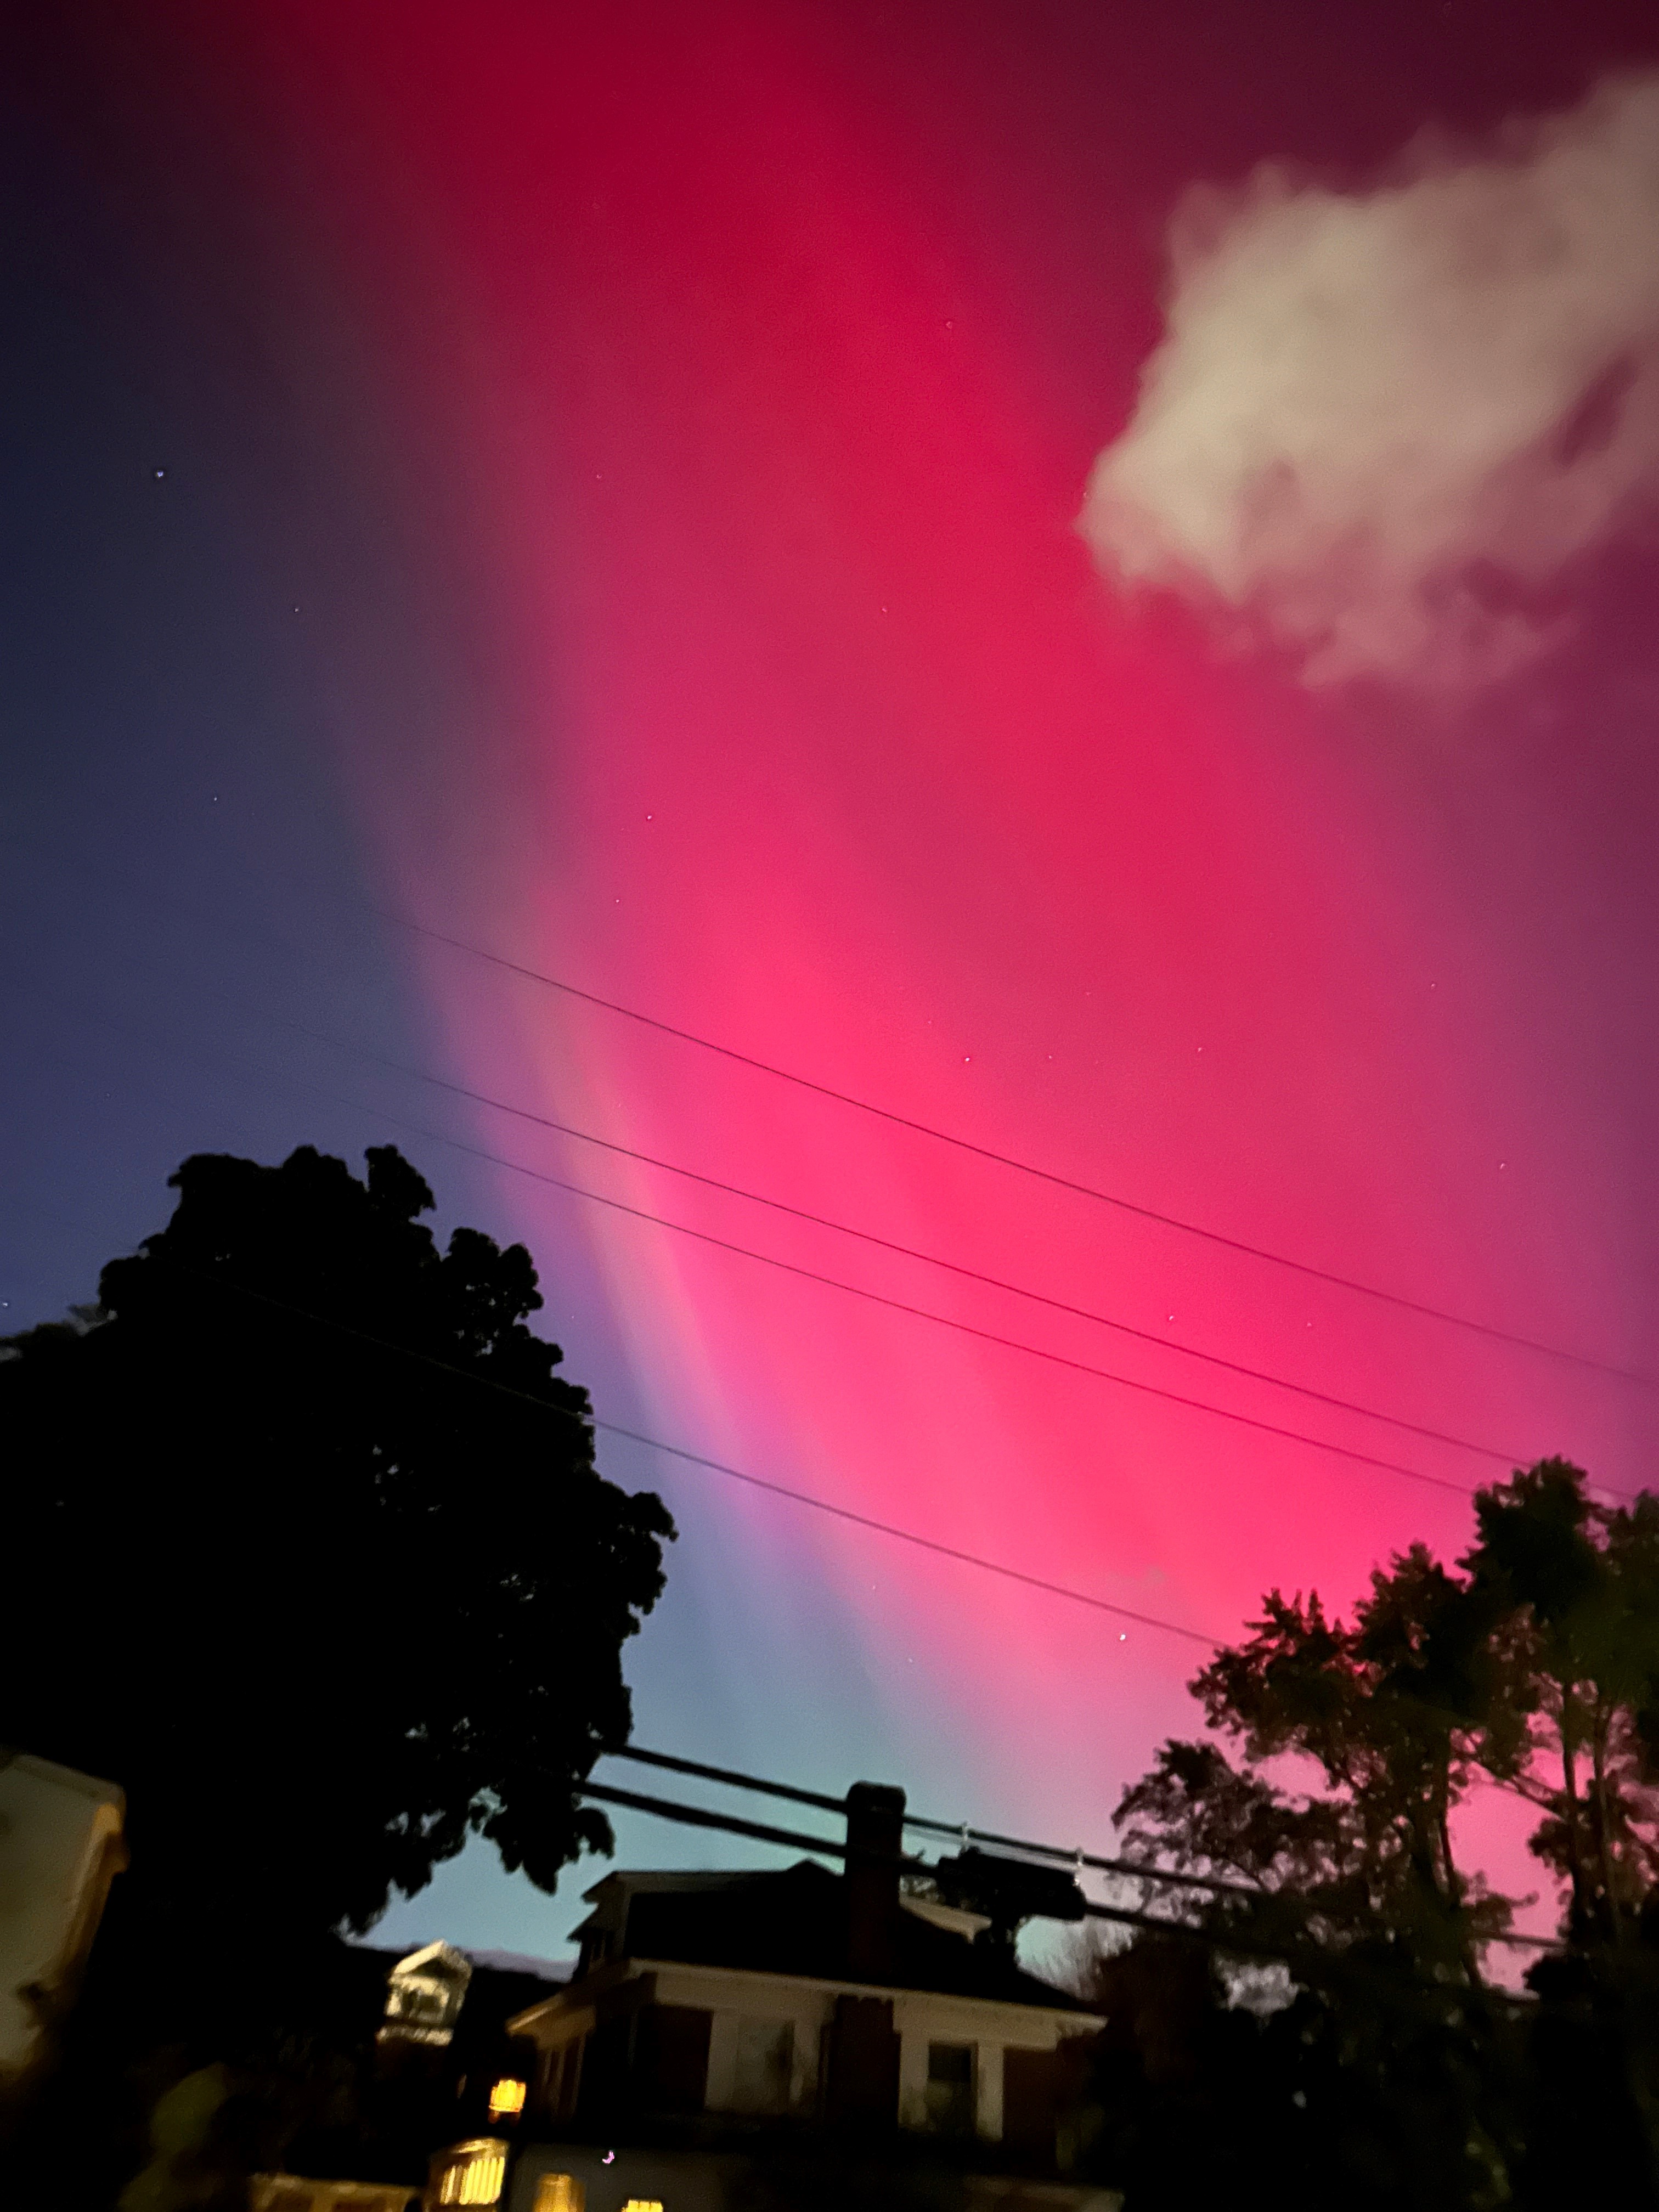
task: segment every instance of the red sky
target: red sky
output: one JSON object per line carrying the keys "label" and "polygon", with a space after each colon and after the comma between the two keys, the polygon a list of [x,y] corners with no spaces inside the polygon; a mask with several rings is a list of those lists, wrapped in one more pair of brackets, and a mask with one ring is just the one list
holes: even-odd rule
{"label": "red sky", "polygon": [[[232,175],[243,210],[202,249],[192,313],[239,284],[276,430],[351,523],[305,542],[310,665],[367,878],[406,915],[775,1065],[1231,1237],[1618,1365],[1655,1360],[1652,647],[1649,556],[1615,548],[1583,586],[1582,640],[1511,684],[1443,712],[1376,688],[1311,696],[1270,653],[1229,656],[1200,615],[1114,589],[1074,526],[1095,456],[1123,429],[1160,325],[1164,225],[1182,191],[1273,159],[1355,184],[1430,123],[1479,135],[1515,113],[1570,106],[1608,64],[1652,57],[1635,10],[1413,7],[1135,7],[791,5],[252,9],[189,21],[155,81],[200,176]],[[548,1315],[608,1418],[1186,1626],[1228,1634],[1271,1583],[1349,1601],[1372,1565],[1418,1535],[1455,1554],[1469,1526],[1464,1498],[912,1318],[475,1163],[471,1200],[569,1286]],[[430,940],[401,940],[427,1064],[488,1095],[1247,1365],[1528,1458],[1564,1450],[1618,1489],[1648,1478],[1654,1394],[1322,1284],[997,1167],[655,1034]],[[617,1444],[608,1470],[661,1488],[683,1525],[666,1604],[630,1657],[642,1741],[839,1788],[860,1772],[905,1781],[925,1808],[1091,1843],[1163,1734],[1189,1727],[1193,1645],[955,1566]],[[1504,1464],[1358,1419],[476,1109],[463,1127],[484,1151],[983,1329],[1468,1486]],[[556,1950],[559,1916],[471,1859],[393,1929]],[[627,1856],[683,1856],[681,1839],[637,1828]]]}

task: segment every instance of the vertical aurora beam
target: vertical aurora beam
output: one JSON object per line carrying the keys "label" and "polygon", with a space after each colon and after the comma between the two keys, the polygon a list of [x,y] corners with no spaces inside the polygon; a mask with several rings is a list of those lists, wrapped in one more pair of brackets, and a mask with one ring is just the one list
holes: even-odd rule
{"label": "vertical aurora beam", "polygon": [[[1099,588],[1071,524],[1093,449],[1042,402],[1073,293],[1145,275],[1040,256],[1016,317],[965,215],[958,235],[915,185],[926,165],[824,61],[810,12],[620,8],[600,20],[505,4],[487,12],[283,9],[238,30],[240,68],[255,55],[380,389],[381,428],[423,521],[407,538],[441,702],[422,749],[402,750],[375,705],[372,668],[342,648],[337,693],[343,766],[400,900],[448,930],[908,1115],[1288,1251],[1548,1334],[1616,1345],[1633,1309],[1613,1270],[1565,1285],[1553,1256],[1571,1243],[1616,1253],[1620,1191],[1586,1082],[1556,1070],[1524,1018],[1530,986],[1466,920],[1410,766],[1339,742],[1255,671],[1217,672],[1181,623],[1127,621]],[[582,1219],[641,1405],[663,1435],[1069,1583],[1224,1632],[1270,1581],[1350,1590],[1382,1552],[1419,1534],[1455,1550],[1466,1519],[1457,1500],[1060,1371],[597,1210]],[[430,949],[422,979],[450,1063],[480,1090],[1172,1336],[1521,1450],[1568,1449],[1632,1476],[1629,1408],[1574,1379],[1033,1184]],[[733,1494],[700,1508],[749,1548],[757,1587],[727,1638],[787,1637],[790,1586],[830,1591],[895,1710],[924,1665],[931,1705],[990,1721],[994,1759],[1009,1774],[1078,1759],[1060,1796],[1097,1815],[1158,1730],[1182,1723],[1186,1650],[902,1553]],[[1467,1480],[1494,1471],[866,1251],[480,1114],[482,1140],[630,1203],[1008,1334]],[[570,1211],[504,1173],[501,1201],[531,1242]],[[1099,380],[1127,409],[1139,355],[1127,339]]]}

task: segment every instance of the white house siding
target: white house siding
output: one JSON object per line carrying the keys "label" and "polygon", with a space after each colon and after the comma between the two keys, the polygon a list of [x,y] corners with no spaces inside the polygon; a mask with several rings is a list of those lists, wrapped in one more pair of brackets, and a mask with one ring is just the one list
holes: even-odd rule
{"label": "white house siding", "polygon": [[835,1991],[827,1985],[806,1984],[794,1978],[743,1972],[649,1964],[647,1970],[655,1972],[658,2002],[703,2008],[713,2014],[705,2105],[713,2112],[734,2110],[738,2031],[744,2019],[789,2021],[794,2039],[788,2102],[793,2112],[811,2112],[817,2100],[821,2033],[833,2014]]}
{"label": "white house siding", "polygon": [[975,2049],[975,2130],[983,2140],[1000,2141],[1003,2131],[1003,2052],[1009,2048],[1052,2052],[1064,2037],[1088,2032],[1087,2016],[927,1993],[895,1993],[894,2021],[901,2039],[899,2122],[905,2128],[925,2129],[929,2125],[927,2102],[929,2045],[935,2042],[971,2045]]}
{"label": "white house siding", "polygon": [[26,1753],[0,1763],[0,2086],[19,2081],[46,2053],[40,2010],[23,1992],[33,1985],[57,1997],[72,1991],[93,1941],[113,1875],[127,1863],[123,1834],[125,1797],[118,1787]]}
{"label": "white house siding", "polygon": [[842,1994],[891,1999],[896,2031],[901,2039],[898,2123],[911,2130],[927,2128],[928,2045],[934,2042],[971,2045],[975,2049],[975,2130],[984,2140],[1000,2141],[1003,2125],[1003,2051],[1009,2047],[1051,2052],[1066,2037],[1089,2033],[1096,2024],[1085,2014],[988,2000],[641,1960],[637,1970],[655,1973],[657,2002],[705,2008],[713,2014],[706,2103],[713,2112],[732,2110],[738,2021],[763,2018],[792,2022],[794,2043],[791,2108],[808,2112],[817,2097],[820,2041]]}

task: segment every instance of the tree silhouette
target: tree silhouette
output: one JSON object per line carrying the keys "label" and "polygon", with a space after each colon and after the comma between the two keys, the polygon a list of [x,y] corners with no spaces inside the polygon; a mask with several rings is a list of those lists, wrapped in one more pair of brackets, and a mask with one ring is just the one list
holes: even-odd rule
{"label": "tree silhouette", "polygon": [[[1220,1885],[1175,1903],[1149,1882],[1146,1903],[1186,1932],[1146,1937],[1099,1966],[1095,1993],[1118,2013],[1097,2070],[1092,2167],[1142,2212],[1223,2191],[1238,2202],[1545,2207],[1589,2187],[1609,2203],[1659,2206],[1659,1500],[1598,1504],[1581,1469],[1553,1459],[1478,1493],[1476,1542],[1453,1571],[1417,1544],[1379,1570],[1347,1622],[1328,1615],[1317,1596],[1270,1592],[1244,1639],[1220,1649],[1191,1683],[1214,1736],[1168,1742],[1115,1814],[1131,1860],[1199,1873]],[[1530,1968],[1524,1996],[1484,1981],[1484,1947],[1507,1927],[1511,1906],[1454,1861],[1450,1815],[1480,1777],[1518,1792],[1542,1814],[1531,1848],[1564,1883],[1563,1948]],[[1240,1962],[1279,1960],[1289,2002],[1257,2020],[1234,2003]]]}
{"label": "tree silhouette", "polygon": [[118,1782],[128,1791],[131,1868],[117,1888],[123,1914],[199,1942],[368,1927],[395,1891],[412,1893],[475,1832],[545,1887],[583,1847],[608,1848],[608,1824],[574,1795],[601,1747],[626,1739],[630,1718],[619,1652],[663,1587],[661,1546],[674,1530],[657,1497],[625,1494],[595,1473],[587,1394],[556,1376],[562,1353],[525,1326],[542,1303],[529,1253],[459,1228],[441,1252],[422,1221],[433,1194],[392,1147],[369,1151],[366,1180],[307,1146],[276,1168],[227,1157],[193,1156],[171,1178],[179,1200],[168,1226],[103,1270],[97,1311],[13,1339],[0,1365],[0,1431],[7,1438],[7,1592],[0,1613],[0,1739]]}
{"label": "tree silhouette", "polygon": [[1623,1942],[1659,1877],[1659,1501],[1644,1494],[1627,1508],[1602,1507],[1588,1496],[1584,1472],[1559,1459],[1547,1461],[1477,1495],[1478,1541],[1462,1564],[1500,1626],[1505,1652],[1510,1754],[1494,1771],[1544,1811],[1531,1848],[1566,1883],[1568,1935]]}
{"label": "tree silhouette", "polygon": [[[1131,1856],[1236,1879],[1239,1888],[1204,1904],[1206,1925],[1231,1928],[1241,1944],[1334,1950],[1386,1938],[1454,1979],[1479,1980],[1479,1943],[1506,1926],[1511,1908],[1455,1863],[1449,1816],[1494,1740],[1510,1758],[1514,1735],[1485,1597],[1414,1546],[1376,1572],[1350,1623],[1328,1617],[1316,1593],[1289,1598],[1273,1589],[1243,1642],[1220,1649],[1190,1685],[1215,1733],[1243,1747],[1246,1764],[1237,1769],[1216,1742],[1169,1742],[1147,1777],[1127,1791],[1115,1815]],[[1291,1795],[1262,1770],[1274,1761],[1323,1785]]]}

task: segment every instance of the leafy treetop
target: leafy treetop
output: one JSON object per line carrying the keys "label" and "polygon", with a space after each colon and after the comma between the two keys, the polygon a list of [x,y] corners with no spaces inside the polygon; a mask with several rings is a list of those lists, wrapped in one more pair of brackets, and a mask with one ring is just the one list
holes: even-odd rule
{"label": "leafy treetop", "polygon": [[0,1737],[124,1785],[133,1866],[121,1887],[164,1922],[368,1928],[396,1890],[411,1893],[475,1832],[545,1887],[582,1848],[609,1848],[608,1824],[574,1794],[603,1747],[625,1741],[631,1720],[619,1653],[660,1592],[671,1519],[654,1494],[629,1495],[597,1475],[586,1392],[558,1376],[562,1352],[525,1325],[543,1303],[529,1252],[459,1227],[442,1251],[420,1218],[434,1202],[422,1176],[391,1146],[368,1152],[367,1177],[307,1146],[275,1168],[231,1157],[192,1156],[170,1180],[179,1198],[168,1226],[103,1270],[98,1310],[13,1339],[0,1368],[0,1424],[9,1463],[9,1592],[0,1618]]}

